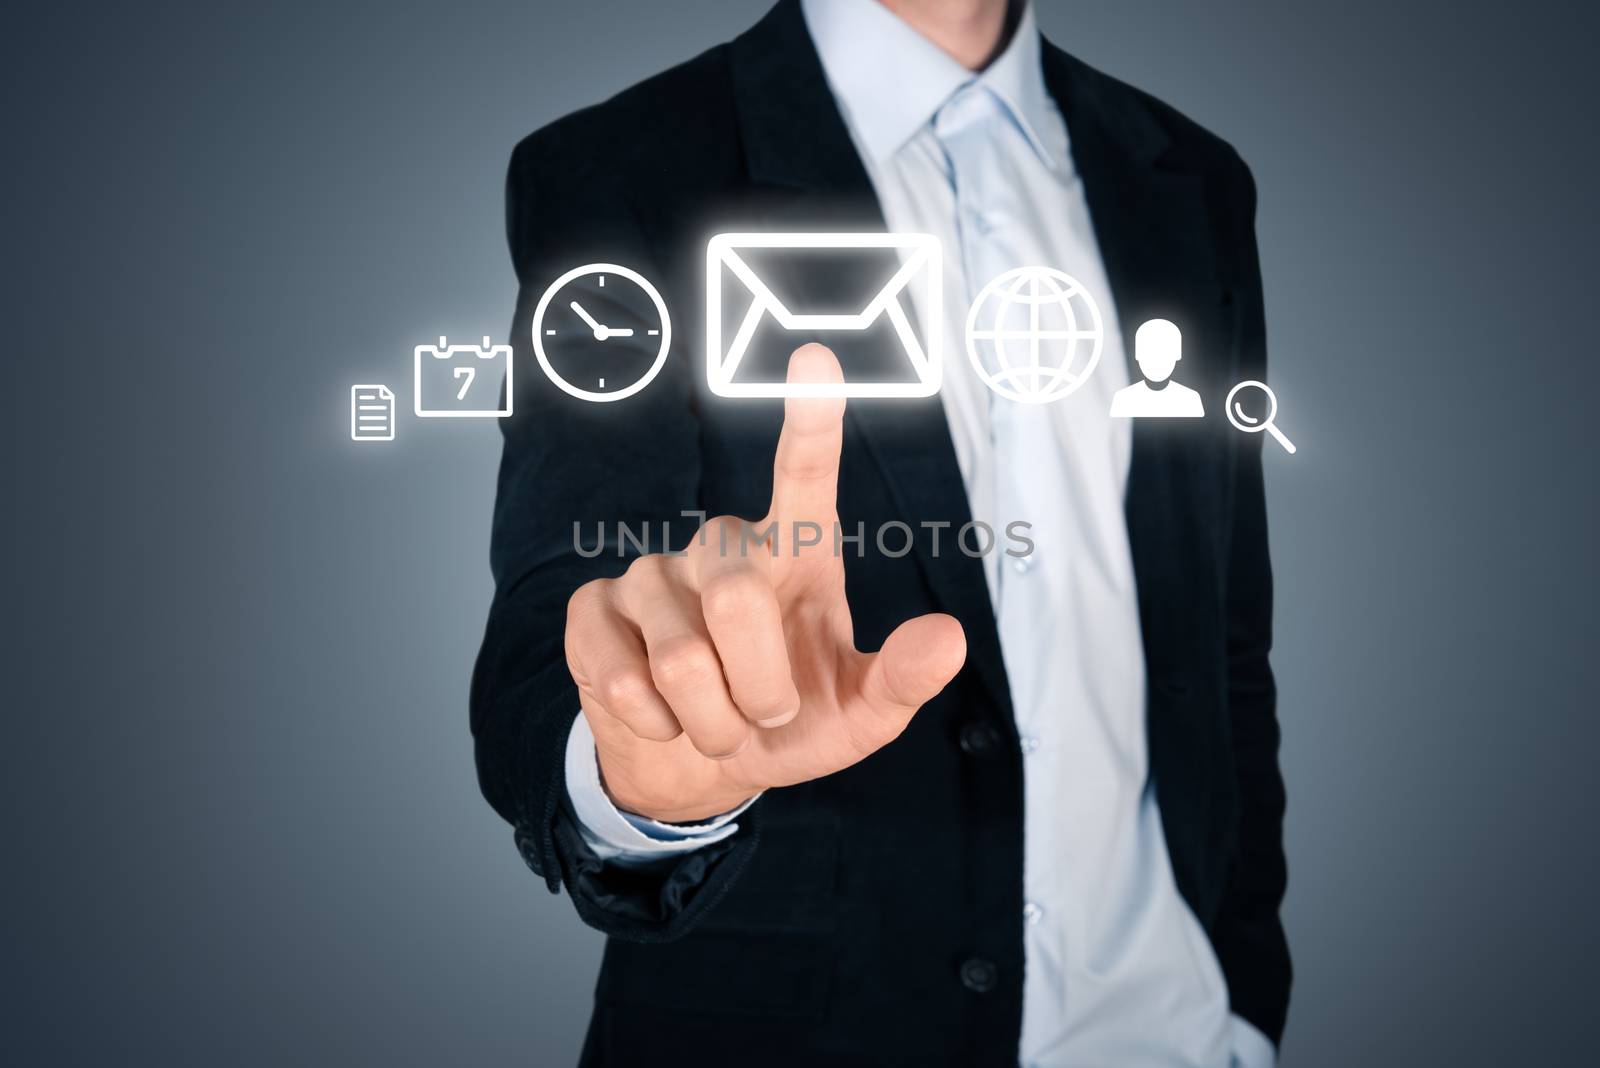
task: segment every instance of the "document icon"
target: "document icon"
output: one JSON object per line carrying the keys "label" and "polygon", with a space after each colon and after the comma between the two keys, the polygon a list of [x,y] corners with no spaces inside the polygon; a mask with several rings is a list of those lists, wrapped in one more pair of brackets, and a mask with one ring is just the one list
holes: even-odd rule
{"label": "document icon", "polygon": [[[924,397],[934,395],[941,385],[942,255],[938,238],[925,234],[845,233],[729,233],[712,236],[707,247],[707,377],[711,392],[725,397]],[[790,350],[808,340],[828,344],[840,354],[846,377],[841,383],[788,385],[782,375]],[[913,309],[927,327],[919,333],[912,320]]]}
{"label": "document icon", "polygon": [[510,345],[493,345],[489,337],[483,337],[481,345],[450,345],[446,337],[439,337],[437,345],[418,345],[414,351],[414,411],[418,417],[474,417],[495,418],[511,416],[514,391],[512,351]]}
{"label": "document icon", "polygon": [[395,436],[394,416],[395,412],[395,396],[389,388],[381,384],[352,385],[350,399],[350,432],[352,441],[393,441]]}

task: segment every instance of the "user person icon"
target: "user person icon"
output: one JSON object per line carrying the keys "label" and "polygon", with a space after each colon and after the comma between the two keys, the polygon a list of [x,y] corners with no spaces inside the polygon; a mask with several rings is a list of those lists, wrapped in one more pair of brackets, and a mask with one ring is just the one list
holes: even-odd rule
{"label": "user person icon", "polygon": [[1170,378],[1182,357],[1182,339],[1180,329],[1173,323],[1164,319],[1154,319],[1141,324],[1135,335],[1135,359],[1144,380],[1119,390],[1114,394],[1110,415],[1116,417],[1195,418],[1205,414],[1200,393]]}

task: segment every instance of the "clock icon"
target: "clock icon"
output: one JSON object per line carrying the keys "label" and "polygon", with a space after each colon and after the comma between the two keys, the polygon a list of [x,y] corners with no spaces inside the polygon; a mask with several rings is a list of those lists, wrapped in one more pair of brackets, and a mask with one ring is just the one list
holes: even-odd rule
{"label": "clock icon", "polygon": [[559,389],[572,396],[589,402],[614,402],[638,393],[656,377],[667,359],[671,337],[670,317],[662,297],[648,279],[628,268],[608,263],[594,263],[569,270],[547,288],[536,307],[532,321],[532,346],[542,370]]}

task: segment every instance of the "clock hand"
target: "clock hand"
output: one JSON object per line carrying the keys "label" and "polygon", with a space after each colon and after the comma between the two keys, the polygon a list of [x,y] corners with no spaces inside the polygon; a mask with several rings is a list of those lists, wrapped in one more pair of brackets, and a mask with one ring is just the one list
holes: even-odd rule
{"label": "clock hand", "polygon": [[612,328],[606,327],[604,330],[606,337],[630,337],[634,335],[634,330],[630,328]]}
{"label": "clock hand", "polygon": [[594,319],[575,301],[570,301],[569,306],[576,314],[588,324],[597,340],[604,340],[608,333],[607,328]]}

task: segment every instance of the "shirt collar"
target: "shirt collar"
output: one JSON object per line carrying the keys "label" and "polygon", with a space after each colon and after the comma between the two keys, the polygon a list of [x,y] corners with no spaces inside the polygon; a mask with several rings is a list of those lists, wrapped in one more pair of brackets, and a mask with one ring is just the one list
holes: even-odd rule
{"label": "shirt collar", "polygon": [[969,83],[986,87],[1003,102],[1045,164],[1054,166],[1057,161],[1041,135],[1054,108],[1043,80],[1041,45],[1031,3],[1026,4],[1014,35],[1004,51],[985,70],[974,75],[876,0],[801,0],[804,17],[829,84],[866,152],[879,161],[892,156],[926,124],[949,98]]}

